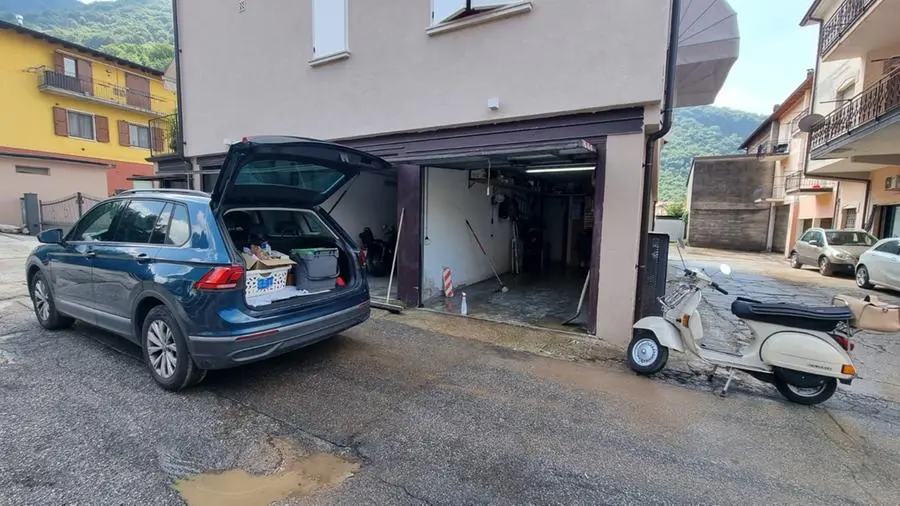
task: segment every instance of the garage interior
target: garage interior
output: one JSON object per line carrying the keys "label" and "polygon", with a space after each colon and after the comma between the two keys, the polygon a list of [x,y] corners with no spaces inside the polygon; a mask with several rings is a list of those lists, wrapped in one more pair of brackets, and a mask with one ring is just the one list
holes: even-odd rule
{"label": "garage interior", "polygon": [[[547,328],[573,330],[584,329],[588,319],[586,280],[590,269],[596,170],[598,158],[596,146],[582,140],[522,148],[508,147],[474,155],[449,155],[439,159],[417,160],[424,168],[422,299],[424,308],[461,315],[462,293],[466,295],[466,315],[500,322],[525,324]],[[450,268],[454,297],[445,297],[443,283],[443,268]],[[584,308],[571,327],[562,324],[574,316],[584,287],[585,293]],[[494,268],[504,284],[496,280]]]}

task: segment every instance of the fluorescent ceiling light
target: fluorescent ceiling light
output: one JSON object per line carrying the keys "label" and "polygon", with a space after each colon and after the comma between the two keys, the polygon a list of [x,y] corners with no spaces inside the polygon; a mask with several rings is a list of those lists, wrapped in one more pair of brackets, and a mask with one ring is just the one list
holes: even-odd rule
{"label": "fluorescent ceiling light", "polygon": [[593,166],[582,166],[580,167],[556,168],[548,168],[532,169],[526,170],[526,173],[534,174],[539,173],[554,173],[577,172],[592,171],[596,168]]}

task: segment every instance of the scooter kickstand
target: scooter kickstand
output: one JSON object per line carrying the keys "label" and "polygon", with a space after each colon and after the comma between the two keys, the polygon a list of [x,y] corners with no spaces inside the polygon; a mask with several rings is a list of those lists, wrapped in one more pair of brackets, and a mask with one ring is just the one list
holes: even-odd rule
{"label": "scooter kickstand", "polygon": [[708,382],[712,382],[714,378],[716,371],[717,373],[718,366],[714,366],[712,370],[712,371],[707,374],[707,380]]}
{"label": "scooter kickstand", "polygon": [[729,368],[729,374],[725,384],[720,394],[724,398],[727,394],[728,389],[732,380],[735,370],[734,368]]}

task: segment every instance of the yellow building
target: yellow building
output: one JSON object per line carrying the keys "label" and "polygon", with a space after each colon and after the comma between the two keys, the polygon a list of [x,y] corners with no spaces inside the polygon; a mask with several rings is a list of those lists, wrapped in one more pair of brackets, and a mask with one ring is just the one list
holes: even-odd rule
{"label": "yellow building", "polygon": [[170,133],[149,127],[151,120],[172,114],[176,108],[175,86],[165,79],[162,71],[150,68],[72,43],[18,25],[0,21],[0,89],[0,173],[4,176],[0,189],[0,223],[21,224],[20,196],[24,193],[36,193],[42,201],[57,199],[79,192],[97,197],[104,197],[119,190],[134,187],[130,177],[153,175],[153,165],[147,162],[154,144],[166,143]]}

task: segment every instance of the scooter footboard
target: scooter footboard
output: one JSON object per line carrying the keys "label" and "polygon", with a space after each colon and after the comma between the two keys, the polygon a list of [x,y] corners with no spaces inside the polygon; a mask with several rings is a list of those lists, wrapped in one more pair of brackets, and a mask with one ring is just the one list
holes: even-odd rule
{"label": "scooter footboard", "polygon": [[[795,331],[787,331],[774,333],[764,341],[760,349],[760,357],[763,362],[772,366],[803,372],[842,379],[849,379],[855,377],[855,370],[852,361],[847,353],[834,344],[813,334]],[[845,371],[852,372],[848,375]]]}
{"label": "scooter footboard", "polygon": [[650,316],[641,319],[632,326],[636,330],[644,330],[653,333],[660,345],[679,352],[684,352],[684,346],[680,332],[676,326],[663,318],[656,316]]}

